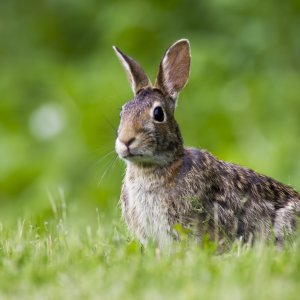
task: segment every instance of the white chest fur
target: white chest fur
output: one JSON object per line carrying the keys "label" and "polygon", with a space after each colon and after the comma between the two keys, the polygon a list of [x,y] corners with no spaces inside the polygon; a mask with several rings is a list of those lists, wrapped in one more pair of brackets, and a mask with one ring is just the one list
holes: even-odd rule
{"label": "white chest fur", "polygon": [[140,176],[134,176],[129,179],[127,175],[125,179],[127,198],[127,205],[126,209],[127,217],[129,217],[129,226],[134,233],[140,240],[143,243],[147,243],[150,239],[162,246],[168,244],[171,240],[170,234],[171,230],[171,226],[168,219],[168,192],[163,187],[162,182],[145,178],[141,173]]}

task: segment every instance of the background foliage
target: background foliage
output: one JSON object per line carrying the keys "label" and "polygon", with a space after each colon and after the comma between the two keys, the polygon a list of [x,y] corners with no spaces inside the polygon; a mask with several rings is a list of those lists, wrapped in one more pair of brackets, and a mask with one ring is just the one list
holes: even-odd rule
{"label": "background foliage", "polygon": [[16,224],[18,220],[30,218],[34,224],[43,224],[53,216],[53,204],[58,201],[66,205],[71,225],[83,228],[88,224],[97,222],[96,207],[109,229],[119,222],[119,210],[117,206],[124,164],[114,159],[114,140],[121,105],[132,97],[124,72],[111,48],[114,43],[142,64],[150,77],[154,79],[162,55],[166,48],[177,39],[185,37],[190,40],[192,48],[192,69],[189,84],[181,94],[176,114],[187,145],[205,148],[220,158],[244,165],[289,184],[300,190],[300,54],[300,2],[296,0],[281,1],[267,0],[263,1],[215,0],[210,1],[190,0],[153,1],[137,0],[93,0],[85,1],[75,0],[19,1],[0,1],[0,219],[2,224]]}
{"label": "background foliage", "polygon": [[300,123],[299,119],[300,107],[300,54],[300,1],[245,1],[225,0],[203,1],[196,0],[182,1],[72,1],[65,0],[39,1],[0,1],[0,32],[1,36],[0,57],[1,122],[0,165],[0,190],[2,218],[12,218],[26,214],[46,214],[50,207],[49,194],[57,193],[58,187],[64,192],[66,201],[81,212],[97,206],[106,213],[115,209],[120,188],[123,163],[118,163],[103,175],[113,155],[103,158],[114,146],[115,130],[117,126],[120,106],[132,97],[125,75],[111,48],[114,43],[139,61],[154,80],[160,59],[165,49],[178,38],[190,38],[192,49],[192,68],[190,82],[181,95],[177,115],[186,144],[206,148],[220,158],[248,166],[300,188]]}

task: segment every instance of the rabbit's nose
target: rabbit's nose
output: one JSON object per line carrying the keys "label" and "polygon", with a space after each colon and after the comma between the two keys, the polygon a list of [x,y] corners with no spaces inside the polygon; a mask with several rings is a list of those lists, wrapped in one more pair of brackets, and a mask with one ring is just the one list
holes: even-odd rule
{"label": "rabbit's nose", "polygon": [[130,145],[134,142],[136,138],[134,137],[130,138],[129,138],[126,140],[120,139],[121,142],[125,145],[127,146],[125,147],[129,148]]}
{"label": "rabbit's nose", "polygon": [[118,138],[121,143],[126,146],[127,149],[129,149],[129,147],[136,139],[136,133],[132,128],[128,128],[124,129],[124,127],[119,133]]}

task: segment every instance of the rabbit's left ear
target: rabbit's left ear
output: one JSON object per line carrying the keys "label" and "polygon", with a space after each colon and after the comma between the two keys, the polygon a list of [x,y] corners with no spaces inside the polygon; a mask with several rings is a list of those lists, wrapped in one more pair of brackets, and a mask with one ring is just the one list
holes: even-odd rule
{"label": "rabbit's left ear", "polygon": [[141,67],[135,60],[121,52],[117,47],[113,46],[113,48],[117,55],[120,61],[124,67],[129,79],[130,83],[131,83],[131,87],[135,95],[139,90],[140,90],[144,88],[152,86],[151,85],[151,83],[149,79],[142,68]]}
{"label": "rabbit's left ear", "polygon": [[179,93],[184,87],[188,81],[190,69],[190,47],[188,39],[181,39],[174,43],[166,52],[161,62],[155,86],[175,101]]}

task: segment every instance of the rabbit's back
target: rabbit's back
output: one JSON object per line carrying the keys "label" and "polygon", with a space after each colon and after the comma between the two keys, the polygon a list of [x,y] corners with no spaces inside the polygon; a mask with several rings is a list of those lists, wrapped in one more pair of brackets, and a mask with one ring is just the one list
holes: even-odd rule
{"label": "rabbit's back", "polygon": [[272,229],[274,229],[276,238],[280,243],[284,235],[293,232],[295,224],[295,216],[300,214],[300,196],[294,189],[271,178],[257,173],[253,170],[219,160],[208,152],[195,149],[185,149],[185,160],[187,164],[192,166],[185,176],[186,178],[182,186],[188,186],[191,181],[192,189],[187,188],[185,193],[193,202],[193,209],[194,219],[197,220],[197,232],[201,234],[206,233],[215,237],[216,236],[231,240],[241,236],[245,241],[260,236],[269,237]]}

